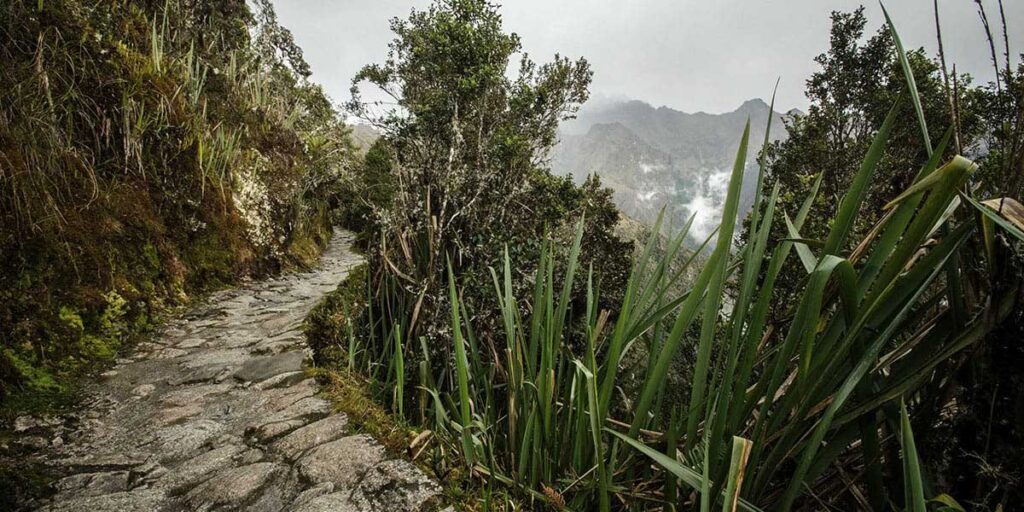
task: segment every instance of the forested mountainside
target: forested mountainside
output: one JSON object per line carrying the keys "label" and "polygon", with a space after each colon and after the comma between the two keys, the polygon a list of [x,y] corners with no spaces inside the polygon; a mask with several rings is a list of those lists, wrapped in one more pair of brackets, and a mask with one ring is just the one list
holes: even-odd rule
{"label": "forested mountainside", "polygon": [[[585,109],[594,74],[585,57],[532,61],[520,36],[505,29],[500,4],[487,0],[435,0],[389,22],[393,37],[377,61],[356,70],[343,114],[367,124],[350,131],[317,85],[291,33],[278,24],[270,0],[9,0],[0,7],[0,387],[0,502],[45,510],[354,510],[374,512],[566,510],[641,512],[658,510],[1008,512],[1024,501],[1024,147],[1024,55],[1013,55],[1002,2],[976,2],[994,82],[978,85],[945,60],[904,39],[884,8],[872,22],[864,8],[820,17],[831,29],[805,85],[808,112],[780,115],[758,99],[724,115],[686,114],[631,101]],[[90,384],[77,412],[32,411],[28,398],[64,396],[72,381]],[[128,354],[133,336],[149,331],[164,313],[196,302]],[[311,263],[339,223],[349,229],[329,244],[320,270],[274,274]],[[964,19],[955,19],[943,35],[964,44]],[[623,208],[646,222],[624,219],[613,199]]]}
{"label": "forested mountainside", "polygon": [[[769,105],[759,98],[746,102],[734,111],[721,114],[685,113],[666,107],[654,107],[641,101],[607,101],[582,108],[577,118],[560,126],[560,141],[552,153],[551,167],[556,174],[568,174],[581,183],[591,173],[597,173],[606,185],[613,189],[615,204],[626,214],[648,224],[653,223],[662,207],[666,208],[666,224],[681,228],[692,215],[696,215],[689,244],[693,246],[701,243],[718,224],[728,183],[728,174],[737,146],[735,133],[742,131],[748,117],[751,123],[751,140],[763,140],[769,114]],[[753,202],[756,183],[756,158],[759,145],[749,147],[740,212],[745,215]],[[771,141],[784,140],[786,136],[783,113],[772,112],[773,122]]]}
{"label": "forested mountainside", "polygon": [[0,397],[19,390],[62,392],[68,377],[98,361],[111,360],[128,337],[149,329],[161,312],[241,277],[272,272],[313,261],[329,233],[332,208],[338,204],[337,187],[353,153],[345,127],[318,86],[308,83],[309,69],[288,31],[278,24],[270,2],[169,0],[136,1],[12,0],[0,6],[0,227]]}

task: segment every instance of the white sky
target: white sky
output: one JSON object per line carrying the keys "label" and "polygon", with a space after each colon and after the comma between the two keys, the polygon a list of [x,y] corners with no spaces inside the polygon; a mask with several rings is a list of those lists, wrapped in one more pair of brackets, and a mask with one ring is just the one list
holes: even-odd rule
{"label": "white sky", "polygon": [[[813,58],[827,49],[830,10],[851,11],[864,1],[850,0],[505,0],[501,8],[506,30],[519,33],[525,49],[535,61],[544,62],[557,52],[570,57],[586,56],[595,72],[592,97],[626,97],[685,111],[732,112],[747,98],[769,98],[776,78],[781,77],[776,109],[805,108],[804,81],[816,68]],[[388,23],[392,16],[406,17],[411,8],[429,6],[429,0],[274,0],[281,23],[292,30],[314,72],[313,79],[321,83],[336,102],[347,100],[351,78],[363,64],[383,61],[392,37]],[[938,0],[948,63],[975,76],[977,81],[989,81],[993,75],[988,46],[973,0]],[[907,48],[924,46],[933,55],[936,49],[932,0],[888,0],[887,6]],[[1012,56],[1024,52],[1024,0],[1004,0]],[[877,2],[866,2],[869,35],[884,21]],[[993,31],[1001,30],[997,0],[984,0]],[[1002,36],[998,32],[997,50],[1002,58]]]}

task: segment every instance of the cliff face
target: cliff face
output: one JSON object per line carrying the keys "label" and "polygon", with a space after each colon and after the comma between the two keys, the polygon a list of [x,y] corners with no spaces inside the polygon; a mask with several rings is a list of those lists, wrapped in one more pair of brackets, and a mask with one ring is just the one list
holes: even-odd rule
{"label": "cliff face", "polygon": [[[722,114],[686,113],[664,107],[656,108],[639,101],[617,102],[582,110],[578,118],[562,126],[561,142],[552,155],[551,166],[556,173],[572,175],[578,181],[593,173],[599,174],[604,182],[615,190],[615,201],[625,214],[649,224],[653,222],[662,207],[666,208],[666,222],[680,229],[693,214],[690,244],[699,244],[718,224],[729,176],[745,123],[750,119],[751,129],[741,213],[746,213],[752,203],[756,172],[756,158],[763,139],[770,108],[763,100],[755,99],[746,102],[734,111]],[[784,115],[772,111],[772,140],[785,136]]]}
{"label": "cliff face", "polygon": [[345,129],[319,88],[305,82],[300,54],[274,50],[285,39],[264,2],[254,12],[241,0],[196,7],[192,1],[106,2],[12,0],[0,8],[0,142],[0,397],[18,388],[60,392],[71,375],[114,356],[124,340],[149,328],[160,311],[245,275],[275,272],[286,266],[312,261],[329,234],[330,210],[338,204],[336,184],[353,152]]}

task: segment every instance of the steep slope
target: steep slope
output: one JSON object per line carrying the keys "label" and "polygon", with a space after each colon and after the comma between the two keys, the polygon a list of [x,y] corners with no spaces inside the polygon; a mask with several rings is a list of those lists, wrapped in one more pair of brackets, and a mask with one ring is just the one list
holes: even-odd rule
{"label": "steep slope", "polygon": [[174,0],[151,2],[91,2],[80,0],[13,0],[0,5],[0,151],[0,400],[17,390],[63,393],[66,383],[98,361],[111,361],[127,338],[150,329],[157,314],[243,276],[275,272],[291,264],[313,262],[330,231],[330,210],[340,202],[334,188],[351,155],[345,128],[318,86],[306,81],[309,71],[286,29],[277,25],[270,3],[233,0],[204,4]]}
{"label": "steep slope", "polygon": [[[681,227],[691,215],[695,215],[691,243],[697,244],[717,226],[728,180],[744,125],[750,119],[751,132],[741,209],[745,213],[751,204],[755,184],[756,160],[769,114],[769,106],[759,98],[746,102],[734,111],[722,114],[686,113],[663,107],[656,108],[641,101],[614,102],[583,109],[578,118],[562,125],[561,142],[552,154],[551,166],[556,173],[572,175],[578,181],[596,172],[607,185],[615,190],[615,201],[625,214],[651,224],[662,207],[666,208],[668,224]],[[773,112],[772,140],[785,136],[782,113]]]}

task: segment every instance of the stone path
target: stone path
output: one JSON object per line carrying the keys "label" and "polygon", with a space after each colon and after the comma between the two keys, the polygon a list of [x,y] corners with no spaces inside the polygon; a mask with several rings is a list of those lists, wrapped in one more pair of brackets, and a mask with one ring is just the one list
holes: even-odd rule
{"label": "stone path", "polygon": [[338,231],[315,271],[291,274],[214,294],[210,299],[164,327],[161,334],[140,345],[131,359],[122,359],[91,391],[84,412],[59,419],[19,418],[14,428],[40,445],[36,455],[70,475],[56,483],[57,494],[38,510],[97,512],[223,510],[311,512],[429,511],[440,488],[406,460],[388,460],[383,448],[367,435],[349,435],[344,414],[331,416],[329,403],[316,396],[317,386],[301,369],[307,356],[301,322],[318,300],[335,287],[361,258],[350,251],[351,235]]}

